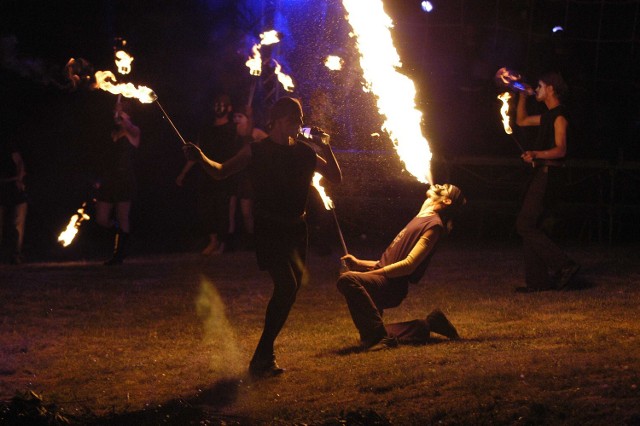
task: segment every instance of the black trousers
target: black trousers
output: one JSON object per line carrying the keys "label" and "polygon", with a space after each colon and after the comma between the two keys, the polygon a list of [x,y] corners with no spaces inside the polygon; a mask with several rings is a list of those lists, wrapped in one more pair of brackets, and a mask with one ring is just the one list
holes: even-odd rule
{"label": "black trousers", "polygon": [[559,174],[559,170],[546,166],[542,166],[535,169],[523,199],[522,205],[516,221],[517,233],[522,236],[525,262],[525,280],[528,287],[540,289],[549,288],[553,286],[549,272],[553,273],[572,261],[557,244],[552,241],[542,229],[540,225],[540,220],[550,201],[549,193],[558,190],[552,186],[558,185],[554,175]]}

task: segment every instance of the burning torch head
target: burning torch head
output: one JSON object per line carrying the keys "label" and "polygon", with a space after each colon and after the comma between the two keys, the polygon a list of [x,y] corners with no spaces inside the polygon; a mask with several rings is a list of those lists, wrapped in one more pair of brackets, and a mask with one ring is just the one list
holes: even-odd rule
{"label": "burning torch head", "polygon": [[502,89],[512,90],[518,92],[523,92],[529,94],[533,94],[533,90],[526,83],[522,82],[522,76],[518,73],[508,68],[504,67],[498,70],[495,75],[495,81],[497,86]]}

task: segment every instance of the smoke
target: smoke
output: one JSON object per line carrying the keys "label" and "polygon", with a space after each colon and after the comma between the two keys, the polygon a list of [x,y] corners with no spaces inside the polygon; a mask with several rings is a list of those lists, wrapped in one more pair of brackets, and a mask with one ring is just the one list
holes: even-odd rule
{"label": "smoke", "polygon": [[0,68],[7,70],[27,80],[43,86],[51,86],[65,91],[86,90],[92,90],[94,81],[93,74],[93,67],[90,62],[82,58],[76,59],[72,58],[63,66],[58,66],[46,63],[43,59],[20,54],[18,47],[19,43],[17,37],[12,34],[0,38]]}
{"label": "smoke", "polygon": [[241,355],[237,343],[237,337],[225,313],[225,307],[220,295],[212,282],[204,277],[201,277],[200,291],[196,299],[196,311],[203,324],[204,336],[205,343],[213,348],[211,355],[210,365],[212,370],[217,373],[222,373],[225,375],[232,375],[239,374],[245,365],[241,362]]}

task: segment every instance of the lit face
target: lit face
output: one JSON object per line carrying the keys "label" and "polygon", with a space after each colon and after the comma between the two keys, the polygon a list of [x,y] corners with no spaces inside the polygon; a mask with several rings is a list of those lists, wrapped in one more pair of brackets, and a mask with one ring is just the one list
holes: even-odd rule
{"label": "lit face", "polygon": [[449,196],[449,191],[451,186],[450,184],[438,185],[440,184],[435,184],[430,186],[426,193],[427,197],[428,198],[434,201],[438,201]]}
{"label": "lit face", "polygon": [[535,90],[536,96],[536,100],[541,101],[545,99],[547,95],[548,89],[548,85],[541,81],[539,81],[537,86]]}

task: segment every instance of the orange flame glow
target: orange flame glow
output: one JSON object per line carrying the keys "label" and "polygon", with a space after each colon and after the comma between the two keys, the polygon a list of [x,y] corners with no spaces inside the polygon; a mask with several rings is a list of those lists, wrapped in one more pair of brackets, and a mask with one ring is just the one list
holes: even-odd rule
{"label": "orange flame glow", "polygon": [[332,210],[334,207],[333,201],[331,199],[326,193],[325,189],[321,186],[320,181],[322,179],[322,175],[316,172],[313,177],[312,184],[318,192],[323,202],[324,206],[326,210]]}
{"label": "orange flame glow", "polygon": [[260,44],[255,44],[252,48],[253,56],[248,59],[245,64],[250,70],[250,74],[256,76],[260,76],[262,69],[262,60],[260,52]]}
{"label": "orange flame glow", "polygon": [[509,101],[511,97],[509,92],[505,92],[501,94],[496,97],[503,102],[500,112],[502,117],[502,121],[505,133],[509,135],[514,132],[510,126],[509,109]]}
{"label": "orange flame glow", "polygon": [[365,91],[371,91],[375,95],[379,112],[384,118],[382,129],[387,131],[399,156],[404,163],[407,170],[420,182],[427,183],[431,181],[430,163],[432,156],[428,143],[421,130],[422,114],[415,106],[416,89],[412,80],[397,71],[402,65],[392,41],[390,30],[393,26],[391,19],[384,13],[382,0],[343,0],[343,4],[348,14],[347,18],[353,30],[353,34],[357,39],[357,44],[360,54],[360,63],[366,83]]}
{"label": "orange flame glow", "polygon": [[116,58],[115,63],[118,68],[118,73],[125,75],[130,73],[132,68],[131,67],[131,63],[135,59],[124,51],[120,50],[115,53]]}
{"label": "orange flame glow", "polygon": [[250,75],[259,76],[261,75],[262,67],[262,59],[261,55],[260,50],[263,45],[269,45],[277,43],[280,41],[278,32],[275,30],[271,30],[263,32],[259,36],[262,42],[255,44],[252,48],[252,55],[244,64],[250,69]]}
{"label": "orange flame glow", "polygon": [[65,247],[69,246],[77,234],[81,223],[85,220],[89,220],[90,216],[83,211],[87,203],[83,203],[81,208],[77,210],[77,214],[73,215],[70,220],[66,228],[58,237],[58,241]]}
{"label": "orange flame glow", "polygon": [[292,92],[295,86],[294,86],[292,78],[286,74],[281,71],[281,66],[274,58],[275,68],[274,72],[277,76],[278,80],[282,85],[285,90],[289,92]]}
{"label": "orange flame glow", "polygon": [[141,103],[151,103],[157,100],[157,95],[150,88],[143,86],[136,87],[131,83],[118,83],[113,73],[109,71],[97,71],[95,74],[96,82],[96,86],[101,89],[109,92],[113,94],[120,94],[125,97],[138,99]]}

